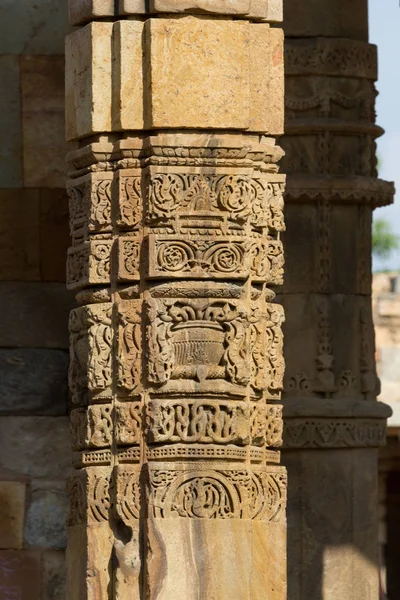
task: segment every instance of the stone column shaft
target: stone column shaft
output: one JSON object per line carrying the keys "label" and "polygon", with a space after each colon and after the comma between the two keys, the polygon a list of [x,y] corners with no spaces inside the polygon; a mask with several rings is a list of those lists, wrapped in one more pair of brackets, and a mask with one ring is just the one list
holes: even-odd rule
{"label": "stone column shaft", "polygon": [[285,356],[287,364],[284,389],[285,425],[283,458],[291,483],[288,502],[288,595],[291,600],[365,600],[378,598],[377,448],[385,443],[387,407],[375,401],[379,389],[374,360],[374,339],[371,308],[371,222],[373,208],[392,202],[393,185],[376,178],[375,139],[383,132],[375,123],[375,81],[377,77],[376,47],[368,44],[367,0],[313,0],[309,3],[287,0],[285,7],[286,136],[280,141],[286,153],[281,167],[288,176],[286,202],[287,232],[285,236],[286,269],[284,291],[281,299],[287,315],[285,330]]}
{"label": "stone column shaft", "polygon": [[67,138],[79,141],[79,148],[68,156],[72,245],[68,257],[68,286],[77,292],[78,307],[71,313],[71,357],[70,380],[74,409],[71,416],[77,469],[70,482],[71,510],[69,525],[69,600],[197,599],[281,600],[285,598],[286,547],[285,524],[286,472],[279,464],[282,427],[280,396],[283,375],[282,334],[283,311],[271,288],[282,283],[283,179],[276,165],[282,154],[273,137],[283,132],[283,43],[281,30],[269,24],[280,19],[279,1],[168,0],[104,2],[70,1],[72,24],[82,26],[67,38]]}

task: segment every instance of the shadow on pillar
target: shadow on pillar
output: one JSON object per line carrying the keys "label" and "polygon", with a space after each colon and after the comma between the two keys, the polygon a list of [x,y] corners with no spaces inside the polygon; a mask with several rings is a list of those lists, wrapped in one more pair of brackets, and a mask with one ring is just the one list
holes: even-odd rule
{"label": "shadow on pillar", "polygon": [[289,480],[288,493],[288,600],[379,600],[378,499],[377,490],[378,486],[377,449],[300,449],[283,451],[283,464],[287,467]]}

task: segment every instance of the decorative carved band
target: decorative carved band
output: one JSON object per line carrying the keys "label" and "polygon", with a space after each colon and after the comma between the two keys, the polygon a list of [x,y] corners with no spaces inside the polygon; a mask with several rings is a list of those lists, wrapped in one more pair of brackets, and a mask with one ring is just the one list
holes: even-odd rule
{"label": "decorative carved band", "polygon": [[333,38],[311,38],[293,39],[287,38],[285,45],[285,76],[298,75],[323,75],[362,78],[373,80],[377,80],[377,50],[375,46],[356,40]]}
{"label": "decorative carved band", "polygon": [[386,421],[382,419],[357,419],[351,418],[345,419],[319,418],[286,418],[284,422],[283,449],[310,448],[380,447],[386,445]]}

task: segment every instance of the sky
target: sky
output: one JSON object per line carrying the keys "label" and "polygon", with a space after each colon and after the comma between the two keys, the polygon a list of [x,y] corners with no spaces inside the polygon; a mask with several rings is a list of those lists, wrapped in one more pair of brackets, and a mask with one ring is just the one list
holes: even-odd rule
{"label": "sky", "polygon": [[[377,100],[377,124],[385,129],[385,134],[378,140],[379,174],[380,178],[395,182],[398,192],[393,206],[380,208],[375,211],[375,218],[380,217],[390,221],[393,231],[400,236],[400,0],[369,0],[369,10],[370,42],[378,45],[378,55],[379,75],[377,86],[379,94]],[[400,270],[400,248],[392,256],[389,260],[384,261],[374,260],[373,266],[374,270],[387,269]]]}

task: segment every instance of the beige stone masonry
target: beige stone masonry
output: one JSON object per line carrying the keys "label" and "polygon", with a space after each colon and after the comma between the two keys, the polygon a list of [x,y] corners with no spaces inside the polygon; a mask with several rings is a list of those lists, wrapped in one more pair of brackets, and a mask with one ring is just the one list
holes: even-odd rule
{"label": "beige stone masonry", "polygon": [[238,17],[248,19],[261,20],[271,22],[282,22],[282,0],[150,0],[149,7],[145,0],[118,0],[117,4],[112,0],[69,0],[69,14],[72,25],[80,25],[93,20],[111,17],[164,13],[209,14]]}
{"label": "beige stone masonry", "polygon": [[283,132],[283,40],[280,30],[272,29],[265,23],[251,23],[244,21],[222,21],[189,16],[184,18],[160,18],[147,21],[120,21],[113,23],[95,22],[71,34],[67,41],[67,86],[66,107],[68,140],[102,132],[159,128],[240,129],[278,135]]}

